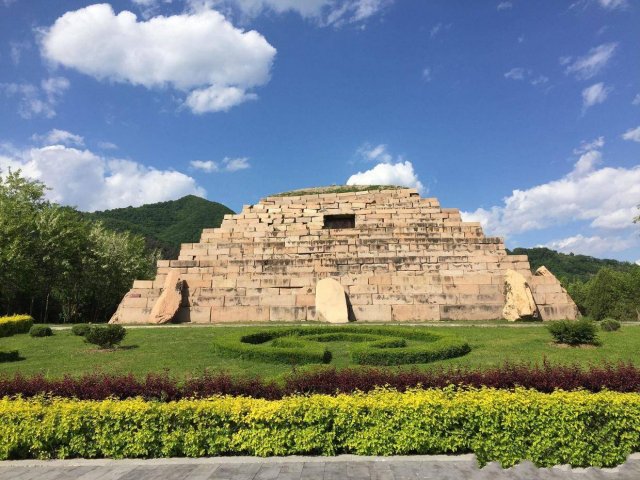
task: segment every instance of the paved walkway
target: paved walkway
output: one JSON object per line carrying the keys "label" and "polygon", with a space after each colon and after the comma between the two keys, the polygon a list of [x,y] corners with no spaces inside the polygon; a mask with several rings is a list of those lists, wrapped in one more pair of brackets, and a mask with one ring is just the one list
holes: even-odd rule
{"label": "paved walkway", "polygon": [[189,459],[127,460],[66,460],[44,461],[10,461],[0,462],[0,480],[296,480],[300,479],[311,480],[470,480],[592,480],[640,480],[640,454],[634,454],[621,466],[611,469],[572,469],[566,466],[538,469],[528,461],[510,469],[502,469],[498,464],[492,463],[479,470],[474,455],[446,456],[371,457],[345,455],[336,457],[277,457],[267,458],[245,457],[232,457]]}

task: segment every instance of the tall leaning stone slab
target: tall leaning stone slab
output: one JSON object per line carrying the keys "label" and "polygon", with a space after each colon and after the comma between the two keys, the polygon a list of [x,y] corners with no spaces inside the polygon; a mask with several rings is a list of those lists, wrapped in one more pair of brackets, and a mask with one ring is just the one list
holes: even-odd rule
{"label": "tall leaning stone slab", "polygon": [[175,270],[171,270],[167,275],[162,292],[152,309],[146,323],[159,324],[169,323],[175,316],[179,309],[182,301],[182,288],[183,282],[181,281],[179,272]]}
{"label": "tall leaning stone slab", "polygon": [[348,311],[345,292],[341,284],[337,281],[331,278],[326,278],[319,281],[316,285],[316,301],[315,306],[317,319],[321,321],[326,321],[330,323],[348,323]]}
{"label": "tall leaning stone slab", "polygon": [[519,272],[512,270],[507,270],[504,281],[505,297],[505,304],[503,310],[503,317],[509,321],[524,320],[537,320],[539,317],[538,310],[530,288],[524,276]]}

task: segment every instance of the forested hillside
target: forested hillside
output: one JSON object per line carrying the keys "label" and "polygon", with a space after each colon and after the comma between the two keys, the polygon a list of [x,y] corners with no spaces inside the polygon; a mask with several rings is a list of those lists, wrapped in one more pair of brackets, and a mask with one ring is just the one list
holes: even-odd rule
{"label": "forested hillside", "polygon": [[163,202],[135,207],[131,207],[87,213],[88,218],[99,220],[109,229],[120,231],[127,231],[145,236],[148,248],[160,248],[163,258],[170,259],[177,258],[181,243],[197,242],[203,229],[219,227],[225,214],[234,213],[231,209],[222,204],[191,195],[178,200]]}

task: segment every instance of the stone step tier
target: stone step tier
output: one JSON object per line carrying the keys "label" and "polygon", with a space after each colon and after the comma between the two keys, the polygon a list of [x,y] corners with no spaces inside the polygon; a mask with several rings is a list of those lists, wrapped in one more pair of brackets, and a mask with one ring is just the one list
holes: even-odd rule
{"label": "stone step tier", "polygon": [[[330,193],[283,197],[269,197],[252,206],[245,206],[239,215],[226,215],[219,229],[204,229],[199,243],[183,244],[178,259],[159,261],[155,280],[136,281],[112,320],[119,323],[145,323],[163,288],[168,272],[177,272],[183,285],[181,306],[175,318],[179,322],[317,321],[315,309],[315,285],[323,278],[334,278],[343,286],[349,302],[351,319],[364,322],[380,321],[483,320],[501,318],[505,301],[504,282],[506,271],[515,270],[526,278],[542,319],[575,318],[577,311],[574,303],[553,275],[532,275],[527,256],[507,255],[501,238],[485,237],[479,223],[462,221],[459,210],[440,207],[436,198],[420,198],[413,188],[345,193]],[[325,228],[325,215],[355,215],[355,228]]]}

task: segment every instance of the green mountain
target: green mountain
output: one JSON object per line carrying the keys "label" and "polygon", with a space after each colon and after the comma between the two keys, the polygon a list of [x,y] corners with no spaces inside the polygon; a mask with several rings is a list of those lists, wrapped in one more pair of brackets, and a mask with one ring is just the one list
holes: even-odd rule
{"label": "green mountain", "polygon": [[145,236],[149,248],[160,248],[163,258],[170,259],[177,258],[181,243],[198,242],[203,229],[219,227],[225,214],[235,213],[224,205],[191,195],[189,195],[177,200],[145,205],[138,207],[131,207],[86,213],[88,218],[101,221],[107,228],[118,231],[128,231]]}
{"label": "green mountain", "polygon": [[629,271],[637,267],[633,263],[620,261],[611,259],[601,259],[585,255],[565,254],[546,248],[539,247],[537,248],[515,248],[508,253],[519,255],[528,255],[532,271],[542,265],[546,266],[555,276],[566,282],[571,282],[577,280],[586,281],[597,273],[601,268],[606,267],[618,271]]}

